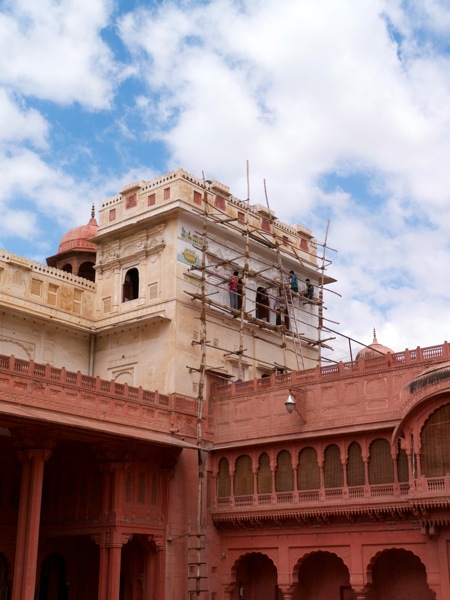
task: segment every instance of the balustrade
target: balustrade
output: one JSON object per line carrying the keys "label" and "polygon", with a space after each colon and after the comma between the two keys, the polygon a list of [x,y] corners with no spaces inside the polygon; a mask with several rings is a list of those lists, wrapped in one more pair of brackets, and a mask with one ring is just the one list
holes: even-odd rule
{"label": "balustrade", "polygon": [[380,501],[405,501],[420,498],[438,496],[450,496],[450,476],[430,478],[421,477],[420,481],[416,480],[413,485],[406,483],[396,484],[392,483],[338,488],[323,488],[311,490],[297,490],[241,496],[217,498],[215,506],[217,510],[239,510],[246,507],[253,507],[273,509],[277,506],[287,505],[291,507],[312,506],[360,505]]}

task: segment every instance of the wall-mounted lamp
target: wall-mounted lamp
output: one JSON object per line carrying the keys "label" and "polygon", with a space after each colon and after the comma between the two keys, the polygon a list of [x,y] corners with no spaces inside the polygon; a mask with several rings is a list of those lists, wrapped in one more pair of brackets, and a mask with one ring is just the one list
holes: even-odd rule
{"label": "wall-mounted lamp", "polygon": [[304,401],[304,398],[306,393],[306,389],[302,388],[302,390],[295,390],[295,396],[291,389],[284,404],[286,409],[289,414],[292,414],[295,410],[303,422],[305,422],[305,418],[302,413],[300,409]]}
{"label": "wall-mounted lamp", "polygon": [[296,408],[296,401],[294,397],[289,393],[288,397],[285,402],[285,407],[288,413],[291,414]]}

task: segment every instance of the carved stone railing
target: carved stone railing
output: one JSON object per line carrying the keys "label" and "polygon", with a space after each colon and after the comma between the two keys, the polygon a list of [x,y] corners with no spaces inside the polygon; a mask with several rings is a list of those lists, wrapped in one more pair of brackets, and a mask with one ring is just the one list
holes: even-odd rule
{"label": "carved stone railing", "polygon": [[345,488],[324,488],[308,490],[299,490],[262,494],[216,498],[213,503],[213,513],[238,513],[257,511],[259,515],[264,510],[272,511],[285,508],[299,509],[304,508],[327,509],[341,506],[349,509],[364,506],[376,506],[380,501],[384,504],[407,505],[412,502],[416,504],[423,500],[443,499],[450,504],[450,474],[443,477],[429,478],[422,477],[414,481],[412,485],[407,482],[357,486]]}
{"label": "carved stone railing", "polygon": [[214,399],[222,399],[245,393],[250,393],[279,388],[285,385],[290,387],[324,381],[324,379],[331,379],[368,373],[373,371],[394,369],[403,366],[407,366],[429,361],[441,361],[450,360],[450,344],[445,342],[441,345],[424,348],[418,348],[397,353],[390,353],[373,358],[366,359],[362,358],[352,362],[340,362],[336,364],[315,367],[311,369],[280,374],[273,374],[269,377],[246,382],[226,384],[217,386],[214,393]]}
{"label": "carved stone railing", "polygon": [[37,419],[45,415],[46,420],[63,423],[75,416],[79,418],[78,426],[89,420],[89,427],[104,431],[109,429],[117,431],[118,427],[137,428],[140,432],[151,431],[158,435],[163,434],[173,435],[175,421],[177,437],[186,436],[192,439],[196,436],[196,420],[198,408],[196,399],[174,394],[167,395],[122,383],[89,376],[80,372],[72,372],[65,369],[23,360],[10,356],[0,355],[0,405],[2,414],[20,415],[22,410],[34,409]]}

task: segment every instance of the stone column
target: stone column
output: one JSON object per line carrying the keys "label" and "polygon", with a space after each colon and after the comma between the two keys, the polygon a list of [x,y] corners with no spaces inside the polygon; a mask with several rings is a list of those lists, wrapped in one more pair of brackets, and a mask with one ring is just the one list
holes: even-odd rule
{"label": "stone column", "polygon": [[22,462],[21,486],[14,572],[14,580],[12,594],[12,600],[32,600],[35,594],[40,522],[44,468],[45,461],[50,457],[54,444],[45,444],[51,447],[43,448],[30,448],[18,451]]}
{"label": "stone column", "polygon": [[99,546],[100,555],[99,566],[98,591],[98,600],[108,600],[108,572],[109,552],[106,546],[106,541],[103,535],[96,537],[94,535],[94,539]]}

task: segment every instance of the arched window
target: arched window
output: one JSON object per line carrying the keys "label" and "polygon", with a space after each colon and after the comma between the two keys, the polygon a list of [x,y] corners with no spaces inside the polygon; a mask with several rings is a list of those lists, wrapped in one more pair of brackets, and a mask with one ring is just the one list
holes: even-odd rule
{"label": "arched window", "polygon": [[298,490],[314,490],[320,488],[320,473],[317,458],[317,454],[315,449],[311,447],[306,447],[299,453],[298,476]]}
{"label": "arched window", "polygon": [[370,446],[369,469],[369,484],[373,485],[375,484],[394,483],[394,466],[391,454],[390,445],[386,439],[377,439],[372,442]]}
{"label": "arched window", "polygon": [[348,449],[347,472],[347,484],[349,487],[365,485],[365,472],[361,449],[360,445],[356,442],[352,442]]}
{"label": "arched window", "polygon": [[234,482],[234,496],[247,495],[252,495],[254,487],[253,484],[253,479],[252,462],[250,456],[246,455],[242,455],[237,459],[236,464]]}
{"label": "arched window", "polygon": [[90,262],[85,262],[80,265],[78,273],[78,276],[86,279],[93,282],[95,281],[95,276],[94,263]]}
{"label": "arched window", "polygon": [[422,449],[421,456],[421,460],[422,474],[427,477],[435,477],[442,476],[450,472],[450,403],[438,409],[428,418],[421,432],[421,445]]}
{"label": "arched window", "polygon": [[340,451],[338,445],[330,445],[325,449],[324,460],[324,488],[339,488],[343,486],[343,467],[340,458]]}
{"label": "arched window", "polygon": [[293,472],[291,454],[287,451],[281,451],[278,455],[277,459],[277,463],[275,477],[276,492],[293,491]]}
{"label": "arched window", "polygon": [[127,271],[125,275],[123,286],[123,296],[122,301],[125,302],[137,299],[139,296],[139,272],[137,268],[132,268]]}
{"label": "arched window", "polygon": [[272,489],[272,475],[270,467],[270,461],[269,457],[267,453],[263,453],[259,459],[258,471],[257,478],[258,494],[266,494],[271,493]]}
{"label": "arched window", "polygon": [[63,271],[68,273],[72,273],[72,265],[70,263],[66,263],[61,269]]}
{"label": "arched window", "polygon": [[222,458],[219,463],[219,467],[217,485],[217,494],[218,498],[230,497],[231,492],[231,480],[229,470],[229,464],[227,458]]}

